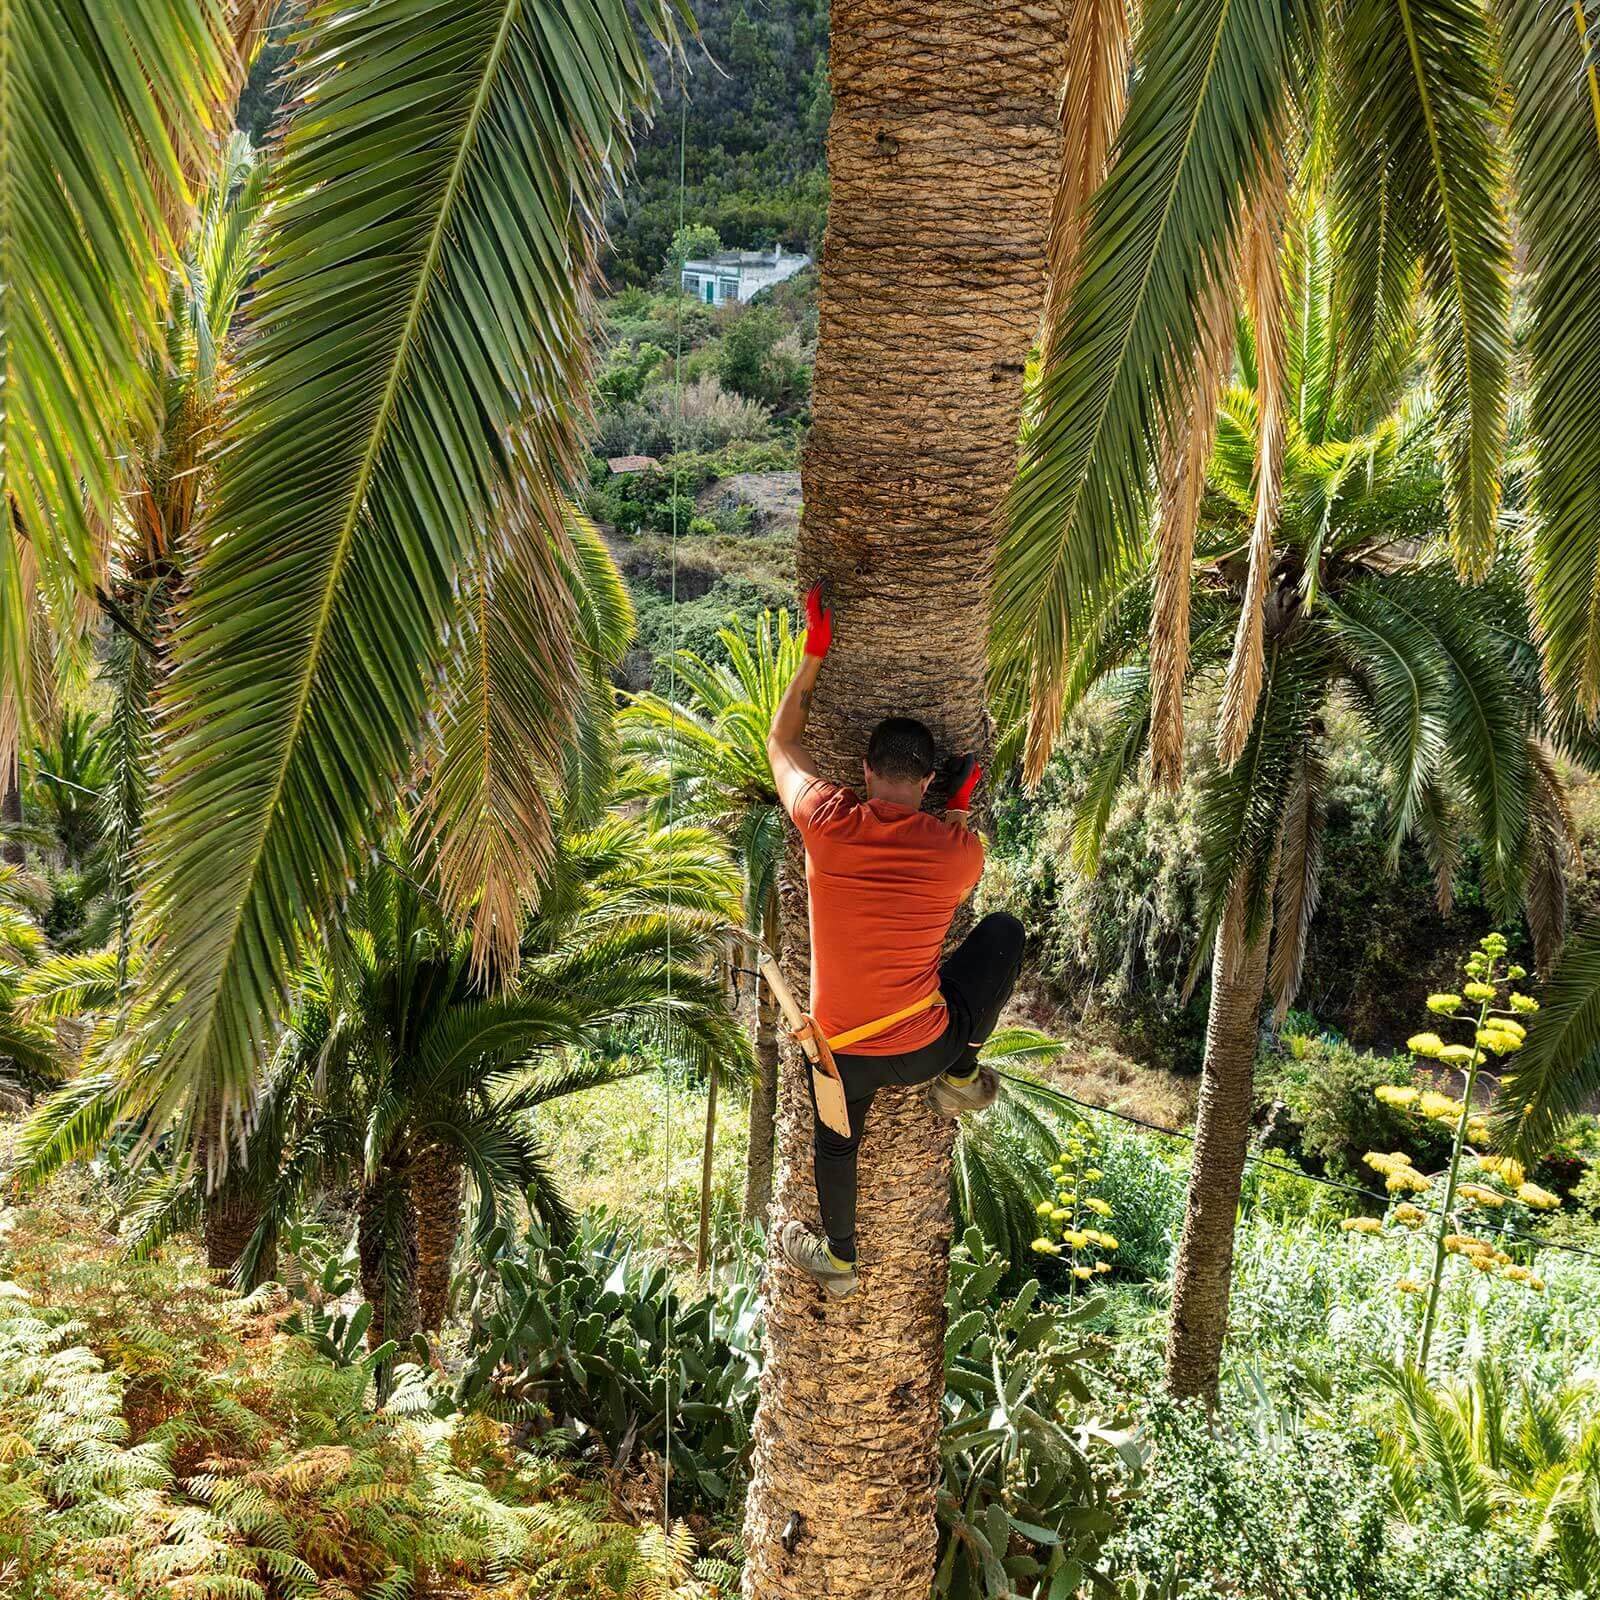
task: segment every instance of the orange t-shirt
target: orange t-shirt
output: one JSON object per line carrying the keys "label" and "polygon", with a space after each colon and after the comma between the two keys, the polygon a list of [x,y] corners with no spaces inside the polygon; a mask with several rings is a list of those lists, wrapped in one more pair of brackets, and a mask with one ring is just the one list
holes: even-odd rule
{"label": "orange t-shirt", "polygon": [[[881,800],[863,801],[848,788],[818,779],[805,789],[795,807],[794,820],[805,844],[811,932],[811,1010],[825,1033],[831,1037],[905,1008],[938,988],[941,949],[956,911],[983,873],[984,849],[978,835],[926,813]],[[946,1025],[946,1011],[935,1006],[849,1048],[850,1054],[889,1055],[916,1049],[938,1037]]]}

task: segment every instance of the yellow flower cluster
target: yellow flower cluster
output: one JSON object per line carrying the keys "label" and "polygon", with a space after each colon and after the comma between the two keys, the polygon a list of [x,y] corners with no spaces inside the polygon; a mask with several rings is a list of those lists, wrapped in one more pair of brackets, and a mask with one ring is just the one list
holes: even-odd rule
{"label": "yellow flower cluster", "polygon": [[1394,1221],[1408,1228],[1415,1229],[1421,1226],[1426,1220],[1426,1213],[1408,1201],[1397,1205],[1391,1215]]}
{"label": "yellow flower cluster", "polygon": [[[1417,1102],[1420,1092],[1415,1086],[1409,1086],[1382,1084],[1375,1089],[1375,1096],[1380,1102],[1399,1109],[1409,1108]],[[1416,1049],[1415,1040],[1409,1041],[1412,1048]]]}
{"label": "yellow flower cluster", "polygon": [[1561,1201],[1558,1196],[1530,1181],[1524,1181],[1517,1186],[1516,1195],[1518,1200],[1536,1210],[1554,1210],[1560,1207]]}
{"label": "yellow flower cluster", "polygon": [[1424,1294],[1426,1286],[1407,1276],[1397,1280],[1395,1287],[1398,1291],[1406,1294],[1417,1295]]}
{"label": "yellow flower cluster", "polygon": [[1545,1291],[1545,1283],[1539,1276],[1527,1268],[1515,1263],[1503,1267],[1502,1272],[1503,1276],[1524,1285],[1534,1292],[1541,1293]]}
{"label": "yellow flower cluster", "polygon": [[[1419,1095],[1418,1110],[1424,1117],[1441,1122],[1454,1122],[1460,1118],[1463,1108],[1462,1102],[1433,1090],[1426,1090]],[[1456,1049],[1464,1047],[1446,1047]]]}
{"label": "yellow flower cluster", "polygon": [[1340,1226],[1342,1231],[1365,1234],[1379,1234],[1382,1230],[1382,1223],[1378,1218],[1359,1216],[1347,1218],[1341,1221]]}
{"label": "yellow flower cluster", "polygon": [[1363,1157],[1365,1164],[1385,1176],[1386,1189],[1389,1194],[1426,1192],[1430,1186],[1430,1180],[1415,1169],[1410,1160],[1403,1152],[1369,1152]]}
{"label": "yellow flower cluster", "polygon": [[1460,1009],[1462,1002],[1462,996],[1452,993],[1436,993],[1428,996],[1426,1003],[1429,1010],[1439,1015],[1452,1015]]}
{"label": "yellow flower cluster", "polygon": [[1488,1155],[1477,1158],[1479,1167],[1496,1176],[1514,1189],[1525,1182],[1525,1172],[1523,1164],[1513,1158],[1494,1155]]}
{"label": "yellow flower cluster", "polygon": [[1445,1047],[1444,1042],[1436,1032],[1429,1031],[1416,1034],[1407,1039],[1407,1047],[1415,1054],[1428,1058],[1437,1058]]}
{"label": "yellow flower cluster", "polygon": [[1476,1039],[1479,1046],[1497,1055],[1511,1054],[1521,1050],[1525,1041],[1526,1031],[1522,1024],[1509,1017],[1492,1015],[1476,1033]]}
{"label": "yellow flower cluster", "polygon": [[1478,1002],[1494,1001],[1496,994],[1494,984],[1478,981],[1473,981],[1465,985],[1463,991],[1466,998]]}
{"label": "yellow flower cluster", "polygon": [[[1100,1218],[1111,1218],[1114,1208],[1106,1199],[1081,1191],[1105,1178],[1101,1168],[1088,1164],[1099,1151],[1095,1137],[1086,1131],[1070,1137],[1049,1170],[1058,1186],[1055,1200],[1044,1200],[1035,1205],[1036,1214],[1059,1233],[1057,1239],[1043,1233],[1032,1241],[1033,1252],[1048,1256],[1075,1255],[1091,1248],[1111,1252],[1119,1246],[1114,1236],[1078,1225],[1085,1212]],[[1073,1278],[1084,1281],[1111,1271],[1110,1262],[1074,1262],[1071,1268]]]}
{"label": "yellow flower cluster", "polygon": [[1495,1209],[1502,1208],[1506,1203],[1507,1197],[1497,1191],[1475,1183],[1461,1183],[1456,1190],[1457,1195],[1465,1200]]}
{"label": "yellow flower cluster", "polygon": [[1514,992],[1509,997],[1509,1003],[1512,1010],[1521,1014],[1534,1014],[1540,1009],[1538,1001],[1531,997],[1523,994]]}

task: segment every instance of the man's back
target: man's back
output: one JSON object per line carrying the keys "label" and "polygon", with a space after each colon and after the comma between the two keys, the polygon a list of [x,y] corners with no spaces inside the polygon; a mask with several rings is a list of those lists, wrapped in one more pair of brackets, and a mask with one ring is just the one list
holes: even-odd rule
{"label": "man's back", "polygon": [[[983,869],[983,845],[974,833],[917,810],[880,799],[862,801],[852,790],[816,778],[794,806],[794,818],[806,846],[811,925],[811,1004],[824,1033],[835,1035],[910,1007],[938,988],[940,952],[956,910],[977,883]],[[858,1055],[890,1055],[916,1049],[938,1036],[946,1022],[938,1008],[916,1014],[880,1034],[849,1047]]]}

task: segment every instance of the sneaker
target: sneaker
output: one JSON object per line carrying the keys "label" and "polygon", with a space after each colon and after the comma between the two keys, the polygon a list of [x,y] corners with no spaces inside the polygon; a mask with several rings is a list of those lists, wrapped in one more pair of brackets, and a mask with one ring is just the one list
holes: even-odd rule
{"label": "sneaker", "polygon": [[929,1085],[927,1097],[932,1108],[941,1115],[952,1118],[971,1112],[981,1111],[992,1105],[998,1096],[999,1078],[991,1067],[982,1067],[970,1078],[960,1079],[944,1075],[933,1080]]}
{"label": "sneaker", "polygon": [[787,1261],[811,1277],[833,1297],[843,1298],[853,1294],[858,1286],[858,1275],[854,1262],[841,1269],[822,1239],[798,1221],[791,1220],[782,1225],[779,1235],[780,1251]]}

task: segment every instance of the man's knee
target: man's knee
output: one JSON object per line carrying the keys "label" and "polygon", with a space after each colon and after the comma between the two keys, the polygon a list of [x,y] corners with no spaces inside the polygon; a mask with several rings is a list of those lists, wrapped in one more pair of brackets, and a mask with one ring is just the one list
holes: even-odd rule
{"label": "man's knee", "polygon": [[991,912],[981,919],[975,931],[981,935],[986,945],[1010,964],[1019,964],[1027,937],[1024,926],[1015,916],[1005,912]]}

